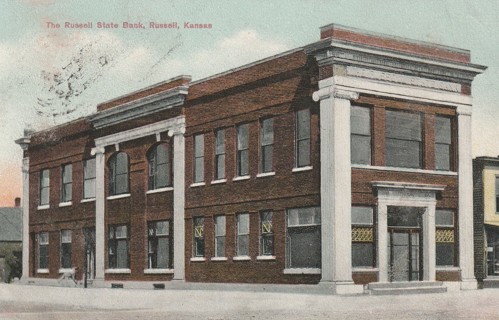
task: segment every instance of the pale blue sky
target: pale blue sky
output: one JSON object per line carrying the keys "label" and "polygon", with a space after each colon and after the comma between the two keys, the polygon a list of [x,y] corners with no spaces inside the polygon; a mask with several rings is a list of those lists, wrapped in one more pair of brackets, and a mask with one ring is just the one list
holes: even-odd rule
{"label": "pale blue sky", "polygon": [[[64,76],[64,67],[75,57],[81,57],[87,64],[82,75],[91,84],[70,102],[79,109],[71,116],[80,116],[94,111],[97,103],[180,74],[189,74],[196,79],[319,40],[319,27],[331,23],[336,23],[367,30],[457,47],[471,50],[472,62],[490,67],[485,74],[478,76],[473,85],[474,106],[473,135],[473,155],[499,156],[499,92],[498,88],[499,78],[499,0],[413,0],[247,1],[163,1],[116,0],[112,1],[4,0],[0,2],[0,109],[4,125],[0,130],[0,146],[5,152],[0,155],[0,180],[18,179],[17,175],[7,174],[2,168],[19,167],[21,156],[19,149],[12,141],[22,135],[23,128],[30,125],[37,130],[53,124],[53,119],[37,116],[34,108],[40,100],[53,102],[56,109],[58,101],[48,91],[48,83],[42,78],[42,72]],[[213,24],[213,29],[206,30],[151,30],[101,30],[95,26],[99,22],[163,22],[178,21],[181,25],[185,21]],[[89,30],[46,29],[46,21],[58,22],[93,22],[94,28]],[[102,67],[95,62],[100,56],[106,56],[110,62]],[[66,118],[57,118],[56,123],[64,122]]]}

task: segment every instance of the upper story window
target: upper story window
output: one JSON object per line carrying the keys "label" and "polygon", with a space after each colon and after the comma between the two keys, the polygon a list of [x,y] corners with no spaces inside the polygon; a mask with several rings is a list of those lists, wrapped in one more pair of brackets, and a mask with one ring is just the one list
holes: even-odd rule
{"label": "upper story window", "polygon": [[260,172],[264,173],[273,172],[273,153],[274,133],[273,118],[263,119],[260,124]]}
{"label": "upper story window", "polygon": [[311,164],[310,159],[310,111],[311,110],[307,109],[296,111],[295,132],[295,153],[296,151],[295,160],[295,164],[297,168],[302,167],[308,166]]}
{"label": "upper story window", "polygon": [[109,191],[110,195],[115,195],[127,193],[129,192],[129,162],[128,155],[124,152],[120,152],[115,154],[110,158],[109,163]]}
{"label": "upper story window", "polygon": [[385,117],[385,135],[386,139],[385,162],[385,166],[415,168],[422,168],[422,123],[420,114],[402,111],[386,110]]}
{"label": "upper story window", "polygon": [[244,176],[249,175],[249,124],[243,124],[238,126],[237,127],[237,176]]}
{"label": "upper story window", "polygon": [[371,111],[369,107],[351,106],[351,164],[360,164],[371,165],[371,129]]}
{"label": "upper story window", "polygon": [[435,119],[435,166],[436,170],[447,170],[447,171],[451,169],[452,136],[451,129],[451,119],[447,117],[440,116],[436,116]]}
{"label": "upper story window", "polygon": [[220,180],[225,178],[225,129],[219,129],[215,131],[215,180]]}
{"label": "upper story window", "polygon": [[496,208],[496,213],[499,214],[499,176],[496,176],[495,181],[495,190]]}
{"label": "upper story window", "polygon": [[148,189],[152,190],[166,187],[171,185],[171,167],[170,154],[168,144],[164,143],[156,145],[149,151],[148,156]]}
{"label": "upper story window", "polygon": [[68,164],[62,166],[61,197],[61,202],[68,202],[72,200],[72,164]]}
{"label": "upper story window", "polygon": [[42,205],[48,205],[49,203],[50,186],[50,182],[49,169],[45,169],[40,172],[40,188],[39,192],[40,196],[40,200],[39,204]]}
{"label": "upper story window", "polygon": [[204,134],[201,134],[194,136],[194,182],[203,182],[204,180]]}
{"label": "upper story window", "polygon": [[83,197],[84,199],[88,199],[95,198],[96,193],[95,192],[96,170],[96,158],[92,158],[84,161],[84,176]]}

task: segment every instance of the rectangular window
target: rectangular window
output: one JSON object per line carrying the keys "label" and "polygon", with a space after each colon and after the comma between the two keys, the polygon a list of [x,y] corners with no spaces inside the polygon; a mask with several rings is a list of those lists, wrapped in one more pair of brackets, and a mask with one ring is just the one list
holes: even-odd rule
{"label": "rectangular window", "polygon": [[455,266],[455,229],[454,212],[450,210],[438,210],[437,208],[435,216],[436,232],[435,236],[436,242],[436,266]]}
{"label": "rectangular window", "polygon": [[40,172],[40,200],[39,204],[42,205],[47,205],[49,204],[50,184],[49,169],[45,169]]}
{"label": "rectangular window", "polygon": [[421,168],[422,164],[422,123],[420,114],[400,111],[386,110],[385,126],[386,142],[385,162],[386,166],[397,167]]}
{"label": "rectangular window", "polygon": [[220,180],[225,178],[225,129],[220,129],[215,132],[215,180]]}
{"label": "rectangular window", "polygon": [[125,268],[129,268],[128,247],[128,229],[127,225],[110,225],[109,228],[109,268],[116,268],[120,269]]}
{"label": "rectangular window", "polygon": [[296,156],[295,154],[296,167],[301,167],[310,166],[310,109],[305,109],[296,112],[295,133],[296,134],[295,141],[295,148]]}
{"label": "rectangular window", "polygon": [[48,269],[48,256],[49,236],[48,232],[42,232],[38,234],[38,269]]}
{"label": "rectangular window", "polygon": [[237,227],[236,252],[236,256],[249,256],[249,243],[250,221],[250,217],[248,213],[237,214]]}
{"label": "rectangular window", "polygon": [[237,128],[237,176],[244,176],[249,175],[249,124],[238,125]]}
{"label": "rectangular window", "polygon": [[496,213],[499,214],[499,176],[496,176],[495,181],[495,189],[496,207]]}
{"label": "rectangular window", "polygon": [[451,169],[451,154],[452,150],[451,125],[451,119],[447,117],[439,116],[435,116],[435,162],[436,170],[445,170],[447,171]]}
{"label": "rectangular window", "polygon": [[273,172],[273,148],[274,138],[273,119],[271,118],[269,119],[265,119],[261,121],[260,126],[260,172],[262,173]]}
{"label": "rectangular window", "polygon": [[373,208],[369,207],[362,207],[352,206],[351,218],[352,222],[352,267],[374,267],[374,240],[373,217]]}
{"label": "rectangular window", "polygon": [[194,136],[194,182],[203,182],[204,180],[204,134],[201,134]]}
{"label": "rectangular window", "polygon": [[61,202],[68,202],[72,200],[72,164],[62,165],[61,197]]}
{"label": "rectangular window", "polygon": [[84,199],[88,199],[95,198],[95,192],[96,170],[96,158],[92,158],[84,161],[84,184],[83,197]]}
{"label": "rectangular window", "polygon": [[216,216],[215,219],[215,231],[215,257],[225,257],[225,239],[226,231],[225,216]]}
{"label": "rectangular window", "polygon": [[286,243],[287,251],[286,268],[321,268],[321,231],[320,227],[321,223],[320,207],[311,207],[306,208],[289,209],[287,212],[287,236]]}
{"label": "rectangular window", "polygon": [[264,211],[260,213],[260,256],[274,256],[274,244],[273,223],[272,219],[273,217],[273,211]]}
{"label": "rectangular window", "polygon": [[372,143],[371,134],[371,111],[369,107],[351,106],[351,164],[360,164],[371,165],[371,141]]}
{"label": "rectangular window", "polygon": [[148,268],[151,269],[159,268],[160,269],[166,269],[171,268],[171,253],[170,228],[169,221],[157,221],[153,222],[148,222]]}
{"label": "rectangular window", "polygon": [[204,257],[205,252],[204,239],[204,218],[202,217],[196,217],[194,218],[193,219],[194,238],[193,247],[193,256],[196,257]]}
{"label": "rectangular window", "polygon": [[61,254],[60,252],[61,260],[61,268],[71,268],[71,258],[72,236],[72,231],[70,230],[61,230]]}

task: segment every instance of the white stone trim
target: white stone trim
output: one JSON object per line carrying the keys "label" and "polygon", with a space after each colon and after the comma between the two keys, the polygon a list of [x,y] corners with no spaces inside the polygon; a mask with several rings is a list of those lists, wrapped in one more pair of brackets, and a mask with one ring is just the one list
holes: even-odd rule
{"label": "white stone trim", "polygon": [[92,149],[92,155],[95,155],[96,159],[96,174],[95,197],[95,239],[96,243],[95,260],[95,281],[98,283],[104,281],[105,276],[105,207],[106,203],[105,196],[105,148],[101,146]]}
{"label": "white stone trim", "polygon": [[161,188],[150,190],[147,191],[146,194],[150,194],[159,193],[170,191],[172,191],[175,189],[172,187],[163,187],[165,188]]}
{"label": "white stone trim", "polygon": [[172,274],[174,273],[174,269],[154,269],[150,268],[148,269],[144,269],[144,274]]}
{"label": "white stone trim", "polygon": [[460,267],[452,266],[436,266],[436,271],[461,271],[461,269]]}
{"label": "white stone trim", "polygon": [[49,269],[37,269],[36,272],[38,274],[49,274],[50,270],[49,272]]}
{"label": "white stone trim", "polygon": [[319,268],[287,268],[282,272],[285,274],[321,274],[321,269]]}
{"label": "white stone trim", "polygon": [[268,177],[271,176],[275,176],[276,173],[274,172],[268,172],[266,173],[260,173],[255,176],[258,178]]}
{"label": "white stone trim", "polygon": [[105,269],[105,273],[108,274],[131,274],[131,269],[127,268],[114,268],[116,269],[110,268],[112,269]]}
{"label": "white stone trim", "polygon": [[130,193],[126,193],[124,194],[112,195],[107,197],[106,199],[108,200],[112,200],[124,198],[128,198],[132,196],[131,195]]}
{"label": "white stone trim", "polygon": [[185,131],[185,119],[183,122],[179,123],[170,130],[169,129],[168,135],[173,138],[173,169],[175,173],[173,177],[173,199],[174,247],[174,272],[173,279],[183,281],[185,278],[185,139],[184,135]]}
{"label": "white stone trim", "polygon": [[376,166],[368,165],[352,164],[352,169],[364,169],[369,170],[388,171],[401,172],[416,173],[425,174],[438,175],[453,176],[457,176],[458,174],[457,172],[451,171],[440,171],[434,170],[418,169],[410,168],[396,167]]}
{"label": "white stone trim", "polygon": [[96,200],[95,196],[94,198],[89,198],[83,199],[79,202],[81,203],[94,202],[96,201]]}
{"label": "white stone trim", "polygon": [[218,184],[222,184],[227,182],[227,180],[225,179],[217,179],[219,180],[215,180],[211,181],[211,185]]}
{"label": "white stone trim", "polygon": [[234,261],[250,261],[251,259],[251,257],[249,256],[236,256],[231,259]]}
{"label": "white stone trim", "polygon": [[58,270],[59,274],[68,273],[74,274],[75,273],[75,269],[73,268],[61,268]]}
{"label": "white stone trim", "polygon": [[369,272],[378,272],[379,270],[378,268],[374,267],[353,267],[352,270],[352,272],[366,273]]}
{"label": "white stone trim", "polygon": [[206,258],[204,257],[191,257],[190,260],[192,262],[205,262],[206,260]]}
{"label": "white stone trim", "polygon": [[266,260],[270,261],[272,260],[276,260],[276,256],[271,255],[273,256],[265,255],[267,256],[260,256],[260,255],[256,257],[256,260],[261,260],[265,261]]}
{"label": "white stone trim", "polygon": [[226,257],[213,257],[209,260],[212,261],[226,261],[229,259]]}
{"label": "white stone trim", "polygon": [[192,183],[190,186],[191,188],[204,186],[207,184],[204,182],[195,182],[197,183]]}
{"label": "white stone trim", "polygon": [[232,181],[237,181],[248,180],[252,177],[250,175],[247,175],[243,176],[238,176],[233,178]]}
{"label": "white stone trim", "polygon": [[292,170],[292,172],[298,172],[309,171],[313,169],[313,166],[306,166],[302,167],[294,167]]}
{"label": "white stone trim", "polygon": [[37,206],[37,210],[45,210],[50,208],[50,204],[45,204],[47,205],[41,205]]}
{"label": "white stone trim", "polygon": [[63,202],[59,203],[58,207],[65,207],[72,206],[72,201],[66,201],[68,202]]}

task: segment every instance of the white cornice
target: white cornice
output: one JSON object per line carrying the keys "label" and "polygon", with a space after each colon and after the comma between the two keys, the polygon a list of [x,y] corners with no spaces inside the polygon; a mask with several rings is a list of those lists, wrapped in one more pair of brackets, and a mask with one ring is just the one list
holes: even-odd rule
{"label": "white cornice", "polygon": [[442,191],[445,189],[445,185],[424,184],[416,183],[397,182],[389,181],[375,181],[371,183],[374,188],[379,189],[402,189],[413,190],[436,191]]}

